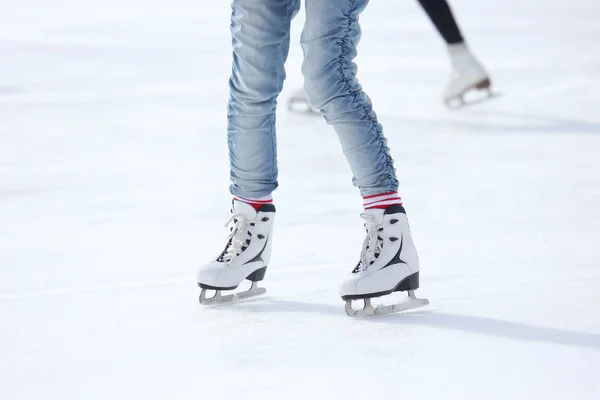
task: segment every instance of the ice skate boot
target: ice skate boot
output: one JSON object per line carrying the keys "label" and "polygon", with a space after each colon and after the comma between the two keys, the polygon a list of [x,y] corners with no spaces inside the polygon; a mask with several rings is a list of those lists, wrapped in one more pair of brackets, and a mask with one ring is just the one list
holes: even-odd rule
{"label": "ice skate boot", "polygon": [[[471,105],[488,99],[498,94],[491,92],[491,81],[489,75],[481,64],[471,53],[468,48],[464,43],[448,45],[448,51],[450,59],[452,71],[444,89],[443,98],[446,106],[452,109],[457,109],[467,105]],[[484,95],[479,97],[475,100],[465,101],[465,95],[474,90],[485,91]]]}
{"label": "ice skate boot", "polygon": [[[367,234],[363,244],[360,260],[356,266],[340,285],[339,292],[342,299],[346,301],[345,310],[348,316],[357,317],[385,314],[417,308],[429,304],[428,300],[415,298],[414,292],[419,286],[419,261],[417,252],[413,242],[408,222],[404,208],[400,205],[392,205],[384,209],[373,208],[366,211],[360,216],[365,219],[365,226]],[[380,305],[375,308],[371,303],[371,298],[387,295],[397,291],[403,291],[408,292],[408,301],[390,305]],[[364,307],[359,310],[352,309],[352,300],[364,300]]]}
{"label": "ice skate boot", "polygon": [[299,114],[307,114],[320,115],[320,112],[309,104],[305,93],[303,89],[299,89],[292,93],[288,100],[288,108],[291,112]]}
{"label": "ice skate boot", "polygon": [[[266,293],[266,289],[257,286],[257,282],[263,280],[271,256],[272,232],[275,213],[275,207],[271,204],[264,204],[257,210],[250,204],[236,200],[233,201],[232,215],[226,225],[230,227],[230,233],[224,250],[216,259],[198,270],[197,277],[198,286],[202,289],[200,296],[200,303],[204,305],[210,305],[226,303],[258,296]],[[235,290],[244,279],[251,281],[252,285],[248,291],[225,295],[220,294],[225,290]],[[217,291],[213,297],[206,296],[209,290]]]}

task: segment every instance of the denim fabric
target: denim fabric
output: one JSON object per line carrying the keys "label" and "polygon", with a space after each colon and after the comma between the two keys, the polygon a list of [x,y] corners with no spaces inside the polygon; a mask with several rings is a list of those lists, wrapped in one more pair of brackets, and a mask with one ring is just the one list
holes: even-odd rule
{"label": "denim fabric", "polygon": [[[248,198],[259,198],[270,194],[277,188],[277,159],[275,121],[276,102],[285,78],[284,66],[289,48],[291,21],[299,9],[299,0],[233,0],[231,29],[233,41],[233,62],[228,109],[228,139],[231,173],[231,194]],[[353,182],[363,196],[396,191],[398,186],[393,163],[387,143],[369,98],[363,91],[356,77],[357,67],[353,61],[361,34],[358,18],[369,0],[305,0],[306,20],[301,40],[304,57],[302,71],[305,81],[304,87],[309,102],[321,112],[328,124],[332,125],[338,137],[353,174]]]}

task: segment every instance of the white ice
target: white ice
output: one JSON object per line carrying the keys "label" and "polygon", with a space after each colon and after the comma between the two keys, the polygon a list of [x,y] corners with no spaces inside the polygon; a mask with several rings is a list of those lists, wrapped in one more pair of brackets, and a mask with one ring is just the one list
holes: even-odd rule
{"label": "white ice", "polygon": [[[403,196],[422,263],[420,296],[429,298],[431,305],[418,311],[355,321],[345,316],[336,284],[356,263],[364,233],[359,215],[361,201],[333,130],[322,119],[290,114],[283,106],[278,113],[280,186],[275,195],[278,211],[273,259],[265,281],[267,296],[243,304],[207,309],[198,305],[195,269],[223,249],[229,206],[225,108],[230,67],[229,2],[202,0],[0,0],[0,399],[427,399],[600,399],[600,4],[595,0],[456,0],[451,3],[472,49],[490,71],[501,98],[459,111],[449,111],[441,104],[441,90],[449,70],[443,43],[415,1],[374,0],[363,16],[358,76],[374,103],[395,158]],[[301,13],[294,22],[287,81],[280,102],[301,85],[299,34],[304,17]]]}

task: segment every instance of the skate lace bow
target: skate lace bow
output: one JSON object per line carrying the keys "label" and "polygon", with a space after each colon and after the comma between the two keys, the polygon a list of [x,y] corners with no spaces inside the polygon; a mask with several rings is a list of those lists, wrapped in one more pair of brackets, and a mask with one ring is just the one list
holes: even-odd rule
{"label": "skate lace bow", "polygon": [[249,244],[245,241],[250,239],[249,229],[251,226],[251,222],[244,214],[233,214],[224,226],[227,227],[231,225],[231,231],[228,237],[228,245],[222,254],[220,258],[228,262],[229,262],[243,252],[248,245]]}
{"label": "skate lace bow", "polygon": [[363,243],[358,271],[365,271],[379,255],[382,251],[382,245],[383,241],[381,235],[380,226],[372,215],[364,213],[359,215],[365,220],[365,227],[367,231],[367,235]]}

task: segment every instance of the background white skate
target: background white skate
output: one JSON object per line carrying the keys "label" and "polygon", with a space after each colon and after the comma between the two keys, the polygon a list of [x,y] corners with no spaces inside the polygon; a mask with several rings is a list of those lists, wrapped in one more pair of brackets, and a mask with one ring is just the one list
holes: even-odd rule
{"label": "background white skate", "polygon": [[[197,0],[0,0],[0,399],[6,399],[472,399],[600,399],[600,57],[600,5],[596,0],[453,1],[452,6],[475,54],[482,60],[504,97],[457,112],[445,110],[440,95],[449,68],[443,43],[415,1],[373,1],[364,15],[359,77],[373,100],[396,160],[403,195],[422,262],[422,287],[416,294],[431,299],[431,306],[409,314],[354,320],[345,316],[336,284],[356,263],[364,233],[359,215],[361,203],[333,130],[319,118],[292,115],[282,106],[278,116],[280,177],[274,253],[265,284],[269,293],[261,300],[208,310],[197,304],[196,268],[222,250],[229,207],[225,112],[230,65],[229,2]],[[299,35],[304,16],[296,18],[283,103],[289,93],[301,86]]]}

